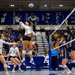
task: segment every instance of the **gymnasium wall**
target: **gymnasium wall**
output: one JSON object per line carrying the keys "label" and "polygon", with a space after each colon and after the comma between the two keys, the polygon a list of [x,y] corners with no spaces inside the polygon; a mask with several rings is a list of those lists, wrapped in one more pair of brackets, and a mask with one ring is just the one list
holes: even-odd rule
{"label": "gymnasium wall", "polygon": [[[66,19],[64,18],[71,12],[69,11],[0,11],[0,25],[9,25],[7,24],[15,25],[19,23],[19,21],[23,21],[23,22],[28,20],[28,19],[31,14],[31,13],[35,13],[33,14],[36,15],[38,19],[38,23],[36,24],[40,25],[44,25],[46,20],[45,17],[47,16],[47,12],[49,17],[47,18],[49,18],[48,21],[49,23],[47,24],[52,25],[50,24],[55,25],[61,24],[60,23],[64,20],[62,19]],[[68,21],[69,19],[69,24],[72,25],[70,24],[75,24],[75,13],[74,13],[69,17]]]}

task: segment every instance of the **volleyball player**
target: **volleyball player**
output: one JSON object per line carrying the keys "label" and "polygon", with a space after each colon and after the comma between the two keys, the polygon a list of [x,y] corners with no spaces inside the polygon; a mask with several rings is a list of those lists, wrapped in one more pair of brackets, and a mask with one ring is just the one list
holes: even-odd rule
{"label": "volleyball player", "polygon": [[27,23],[26,21],[25,24],[22,22],[20,22],[20,26],[19,24],[20,28],[24,28],[25,30],[25,35],[24,33],[22,44],[23,42],[23,48],[24,50],[22,52],[22,58],[23,58],[22,62],[26,61],[25,60],[25,55],[27,50],[28,50],[28,54],[30,58],[30,63],[34,64],[33,58],[32,55],[32,43],[31,38],[32,36],[36,36],[36,35],[32,29],[29,25],[28,21]]}
{"label": "volleyball player", "polygon": [[[10,49],[9,53],[9,57],[10,59],[14,64],[12,72],[15,72],[15,69],[18,64],[19,70],[19,71],[23,72],[23,69],[22,71],[20,67],[21,65],[21,60],[19,50],[17,46],[15,45],[13,45]],[[19,59],[16,57],[19,56]]]}
{"label": "volleyball player", "polygon": [[[67,48],[68,50],[67,45],[66,45],[62,47],[63,52],[63,56],[62,63],[61,62],[63,69],[64,67],[64,73],[68,74],[72,73],[66,64],[67,64],[69,60],[68,61],[69,56],[68,52]],[[64,45],[66,42],[66,40],[64,40],[63,43]]]}
{"label": "volleyball player", "polygon": [[3,34],[0,34],[0,60],[4,66],[4,68],[6,72],[6,74],[9,74],[7,68],[6,62],[2,54],[2,50],[3,44],[5,44],[12,45],[17,43],[10,43],[5,41],[4,42],[5,38]]}
{"label": "volleyball player", "polygon": [[[75,72],[74,66],[75,68],[75,41],[71,43],[70,50],[70,54],[72,61],[72,67],[74,68],[72,68]],[[68,25],[68,21],[64,22],[66,23],[67,30],[73,40],[75,37],[75,30],[71,30]],[[74,72],[74,74],[75,74],[75,73]]]}

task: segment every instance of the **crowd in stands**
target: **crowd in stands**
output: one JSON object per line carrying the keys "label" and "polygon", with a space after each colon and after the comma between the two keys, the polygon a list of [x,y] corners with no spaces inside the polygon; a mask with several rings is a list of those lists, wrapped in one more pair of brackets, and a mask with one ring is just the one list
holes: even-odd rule
{"label": "crowd in stands", "polygon": [[[6,26],[6,28],[0,32],[1,33],[7,38],[5,40],[9,42],[18,42],[17,46],[19,49],[21,55],[23,49],[22,42],[22,37],[24,34],[24,30],[22,30],[19,28],[16,30],[13,29],[11,25],[7,25],[9,26]],[[38,51],[38,45],[36,41],[36,38],[34,38],[33,40],[32,38],[33,48],[33,55],[35,55]],[[9,50],[10,46],[9,46],[5,44],[4,43],[3,50],[3,54],[4,56],[8,54],[9,52]]]}

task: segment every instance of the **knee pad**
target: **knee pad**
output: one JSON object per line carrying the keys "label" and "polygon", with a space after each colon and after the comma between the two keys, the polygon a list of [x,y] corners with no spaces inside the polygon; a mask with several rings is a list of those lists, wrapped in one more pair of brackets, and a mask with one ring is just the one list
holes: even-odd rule
{"label": "knee pad", "polygon": [[26,51],[24,50],[23,49],[22,54],[26,54]]}
{"label": "knee pad", "polygon": [[72,63],[75,63],[75,60],[72,60]]}
{"label": "knee pad", "polygon": [[31,49],[28,53],[28,54],[32,54],[32,50]]}
{"label": "knee pad", "polygon": [[16,66],[17,65],[14,65],[14,69]]}
{"label": "knee pad", "polygon": [[66,68],[68,66],[64,65],[63,64],[63,68]]}
{"label": "knee pad", "polygon": [[4,67],[7,67],[7,64],[4,64]]}

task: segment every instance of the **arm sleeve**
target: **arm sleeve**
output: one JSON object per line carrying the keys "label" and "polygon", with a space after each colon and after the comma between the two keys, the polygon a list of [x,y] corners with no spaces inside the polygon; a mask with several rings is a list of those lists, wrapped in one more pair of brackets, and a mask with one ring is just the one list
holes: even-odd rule
{"label": "arm sleeve", "polygon": [[67,27],[67,31],[72,37],[74,40],[74,36],[71,31],[69,27]]}
{"label": "arm sleeve", "polygon": [[26,28],[26,27],[23,22],[20,22],[19,25],[20,28]]}

